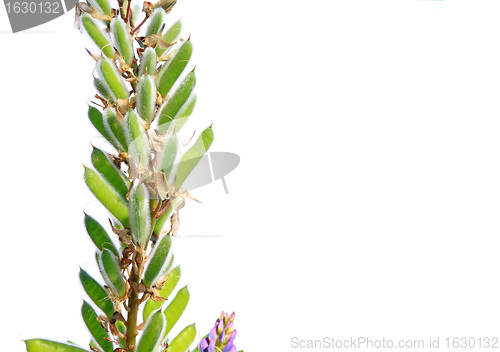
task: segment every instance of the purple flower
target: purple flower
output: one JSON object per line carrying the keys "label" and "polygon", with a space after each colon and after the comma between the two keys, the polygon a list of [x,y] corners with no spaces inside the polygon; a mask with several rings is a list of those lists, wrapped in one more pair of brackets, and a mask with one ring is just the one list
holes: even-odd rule
{"label": "purple flower", "polygon": [[206,337],[202,339],[198,347],[200,352],[237,352],[236,346],[233,344],[237,333],[233,326],[233,321],[236,313],[228,314],[223,311],[215,323],[215,325]]}

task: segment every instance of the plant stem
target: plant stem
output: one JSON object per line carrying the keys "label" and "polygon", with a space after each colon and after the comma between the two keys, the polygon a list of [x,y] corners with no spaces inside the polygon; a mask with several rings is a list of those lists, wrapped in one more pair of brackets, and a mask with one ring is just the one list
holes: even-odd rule
{"label": "plant stem", "polygon": [[[141,277],[137,273],[133,266],[137,265],[140,269],[143,265],[142,255],[135,250],[133,257],[133,261],[132,268],[129,279],[130,289],[129,297],[127,302],[128,310],[127,322],[126,327],[126,347],[128,351],[132,351],[135,349],[137,332],[137,322],[139,306],[138,298],[138,294],[134,289],[140,283]],[[143,270],[139,269],[138,271],[140,272]]]}

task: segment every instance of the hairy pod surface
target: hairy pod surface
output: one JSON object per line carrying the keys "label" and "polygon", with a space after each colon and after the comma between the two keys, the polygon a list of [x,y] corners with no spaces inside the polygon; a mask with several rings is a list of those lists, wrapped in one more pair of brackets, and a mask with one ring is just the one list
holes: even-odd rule
{"label": "hairy pod surface", "polygon": [[146,186],[142,183],[133,187],[131,191],[129,201],[130,223],[130,229],[133,240],[139,246],[143,246],[148,242],[151,232],[151,214],[149,200],[149,193]]}
{"label": "hairy pod surface", "polygon": [[[164,34],[162,37],[163,40],[168,43],[172,43],[179,39],[181,32],[182,28],[182,24],[180,20],[179,20],[173,24]],[[159,57],[163,55],[167,49],[161,48],[160,46],[156,46],[156,49],[155,47],[156,52]]]}
{"label": "hairy pod surface", "polygon": [[106,57],[102,57],[96,63],[98,75],[102,78],[110,92],[112,93],[115,100],[120,99],[128,99],[129,93],[126,84],[124,80],[118,72],[116,67],[112,61]]}
{"label": "hairy pod surface", "polygon": [[165,317],[162,313],[161,310],[157,310],[151,314],[151,315],[148,319],[144,328],[143,333],[136,348],[136,352],[154,352],[158,351],[159,347],[162,343],[167,323]]}
{"label": "hairy pod surface", "polygon": [[103,123],[106,131],[112,140],[111,144],[119,151],[128,152],[128,144],[125,127],[123,122],[118,119],[114,110],[110,108],[105,108],[103,116]]}
{"label": "hairy pod surface", "polygon": [[189,301],[190,295],[187,286],[180,289],[174,298],[167,307],[164,312],[165,317],[167,321],[167,328],[165,334],[169,333],[178,321],[186,308]]}
{"label": "hairy pod surface", "polygon": [[182,157],[177,170],[176,175],[176,190],[179,190],[187,177],[199,162],[203,156],[210,147],[213,141],[214,136],[213,131],[211,126],[204,130],[194,144]]}
{"label": "hairy pod surface", "polygon": [[149,124],[153,118],[156,106],[157,93],[155,84],[153,78],[148,74],[144,74],[139,80],[136,90],[136,100],[137,110],[141,118]]}
{"label": "hairy pod surface", "polygon": [[84,301],[81,308],[81,312],[84,322],[91,334],[95,341],[100,347],[105,352],[113,352],[113,344],[109,341],[110,337],[106,330],[103,328],[97,318],[97,314],[92,307],[88,302]]}
{"label": "hairy pod surface", "polygon": [[189,39],[182,43],[175,53],[172,58],[167,61],[162,67],[159,72],[157,79],[157,84],[158,90],[163,98],[167,95],[174,84],[180,76],[184,69],[187,65],[191,57],[192,53],[192,45]]}
{"label": "hairy pod surface", "polygon": [[90,0],[93,6],[100,12],[105,15],[110,16],[111,14],[111,7],[109,2],[107,1],[109,0]]}
{"label": "hairy pod surface", "polygon": [[128,26],[121,17],[116,17],[111,20],[110,27],[114,43],[120,53],[127,64],[130,66],[135,57],[134,56],[134,52],[132,44],[132,40]]}
{"label": "hairy pod surface", "polygon": [[95,147],[94,146],[91,156],[91,160],[94,167],[104,178],[112,187],[116,189],[121,196],[125,199],[126,195],[128,192],[130,186],[130,182],[123,172],[119,170],[106,154],[101,150]]}
{"label": "hairy pod surface", "polygon": [[101,226],[99,222],[92,217],[86,214],[84,218],[84,223],[88,234],[91,239],[99,250],[101,251],[105,248],[111,250],[116,256],[120,256],[118,250],[109,236],[106,230]]}
{"label": "hairy pod surface", "polygon": [[171,129],[175,126],[175,130],[178,131],[182,128],[193,109],[196,101],[194,89],[196,81],[194,70],[189,72],[174,92],[166,98],[160,109],[158,127],[161,134]]}
{"label": "hairy pod surface", "polygon": [[188,326],[179,333],[173,340],[169,346],[168,352],[186,352],[191,344],[192,344],[196,336],[196,331],[195,324],[193,324]]}
{"label": "hairy pod surface", "polygon": [[156,71],[157,61],[157,57],[156,53],[154,49],[150,47],[146,48],[141,58],[141,61],[139,69],[139,76],[145,75],[146,73],[152,76],[154,75]]}
{"label": "hairy pod surface", "polygon": [[87,185],[96,198],[108,209],[113,216],[125,226],[128,227],[129,219],[128,207],[127,203],[115,188],[105,181],[105,179],[95,171],[89,168],[85,168],[84,174],[84,178]]}
{"label": "hairy pod surface", "polygon": [[164,22],[164,18],[165,12],[164,10],[158,8],[153,11],[148,21],[148,25],[147,27],[145,36],[148,37],[155,34],[158,34]]}
{"label": "hairy pod surface", "polygon": [[[176,287],[180,279],[181,275],[181,271],[180,266],[176,266],[176,267],[169,271],[166,276],[166,280],[164,284],[159,293],[162,298],[168,299],[169,297]],[[157,302],[150,299],[146,303],[144,309],[143,316],[143,320],[146,321],[150,314],[154,311],[158,309],[162,306],[162,302]]]}
{"label": "hairy pod surface", "polygon": [[146,170],[149,168],[149,161],[151,152],[146,132],[144,126],[144,121],[131,109],[125,116],[125,122],[127,137],[129,148],[129,153],[133,163],[138,167],[140,166]]}
{"label": "hairy pod surface", "polygon": [[116,297],[123,297],[126,292],[126,286],[125,281],[122,275],[120,265],[117,258],[110,250],[104,249],[103,251],[97,253],[97,260],[100,271],[103,278],[106,283]]}
{"label": "hairy pod surface", "polygon": [[30,339],[24,341],[28,352],[86,352],[90,351],[69,344],[52,341],[44,339]]}
{"label": "hairy pod surface", "polygon": [[167,234],[162,237],[156,245],[154,250],[150,256],[146,265],[144,276],[144,283],[147,288],[155,284],[158,280],[163,278],[167,273],[167,272],[171,263],[170,259],[171,257],[170,252],[172,240],[171,241],[171,236]]}
{"label": "hairy pod surface", "polygon": [[80,271],[79,276],[82,286],[89,297],[94,303],[108,318],[112,317],[115,311],[113,303],[106,291],[90,274],[81,268]]}
{"label": "hairy pod surface", "polygon": [[178,154],[180,147],[180,142],[177,133],[173,132],[167,138],[164,143],[160,155],[159,153],[157,169],[164,173],[165,177],[168,182],[172,182],[176,167],[179,165],[176,163]]}
{"label": "hairy pod surface", "polygon": [[108,36],[99,27],[92,17],[86,13],[81,15],[81,22],[85,30],[89,36],[105,56],[111,59],[114,57],[114,52],[113,48],[110,43]]}
{"label": "hairy pod surface", "polygon": [[103,114],[97,108],[90,106],[89,105],[88,114],[89,120],[96,129],[109,143],[113,145],[115,143],[106,129],[104,122]]}
{"label": "hairy pod surface", "polygon": [[93,82],[96,89],[100,95],[100,96],[104,98],[108,101],[114,104],[115,100],[114,95],[110,92],[109,88],[101,78],[96,77]]}

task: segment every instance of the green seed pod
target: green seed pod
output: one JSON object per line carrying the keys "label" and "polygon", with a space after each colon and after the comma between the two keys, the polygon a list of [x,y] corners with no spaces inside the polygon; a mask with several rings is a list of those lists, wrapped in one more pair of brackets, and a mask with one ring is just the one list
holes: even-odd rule
{"label": "green seed pod", "polygon": [[[121,321],[117,321],[115,324],[118,330],[119,331],[123,334],[125,335],[126,333],[126,324]],[[122,348],[126,348],[126,344],[124,340],[119,336],[118,337],[119,346]]]}
{"label": "green seed pod", "polygon": [[170,252],[171,244],[171,236],[167,234],[160,239],[157,243],[153,252],[150,256],[146,265],[144,276],[144,283],[146,287],[150,287],[154,285],[158,280],[163,278],[166,275],[170,261],[171,256],[169,256]]}
{"label": "green seed pod", "polygon": [[111,16],[111,7],[109,2],[107,1],[109,0],[90,0],[92,4],[97,10],[103,14],[108,15],[106,16]]}
{"label": "green seed pod", "polygon": [[115,311],[114,306],[112,301],[103,287],[83,269],[80,269],[79,277],[82,285],[85,291],[90,298],[103,313],[109,318],[113,316]]}
{"label": "green seed pod", "polygon": [[46,351],[55,352],[89,352],[86,350],[73,345],[42,339],[30,339],[23,341],[26,343],[26,347],[28,352],[48,352]]}
{"label": "green seed pod", "polygon": [[[181,270],[179,265],[168,272],[165,282],[159,293],[162,298],[168,299],[180,280],[181,274]],[[143,320],[146,321],[152,312],[158,309],[162,306],[162,302],[157,302],[150,299],[146,302],[143,313]]]}
{"label": "green seed pod", "polygon": [[103,116],[101,112],[96,108],[91,106],[89,106],[88,112],[88,116],[90,121],[99,133],[107,140],[113,145],[113,141],[111,137],[106,130],[106,129],[104,125]]}
{"label": "green seed pod", "polygon": [[162,9],[157,9],[153,11],[148,20],[148,23],[145,36],[147,37],[154,34],[158,34],[164,22],[164,17],[165,11]]}
{"label": "green seed pod", "polygon": [[84,175],[84,179],[87,185],[96,198],[108,209],[113,216],[125,226],[128,227],[129,220],[128,207],[126,202],[116,189],[113,188],[110,184],[105,181],[103,177],[93,170],[89,168],[85,168]]}
{"label": "green seed pod", "polygon": [[112,46],[108,37],[98,26],[92,17],[86,13],[81,14],[81,22],[85,30],[90,37],[99,48],[105,56],[111,59],[114,57],[114,51]]}
{"label": "green seed pod", "polygon": [[139,79],[136,90],[136,102],[137,110],[141,118],[147,122],[147,123],[151,123],[153,118],[156,106],[156,100],[157,96],[156,91],[156,87],[154,81],[150,75],[146,74]]}
{"label": "green seed pod", "polygon": [[134,56],[134,52],[132,44],[132,40],[129,29],[127,25],[121,17],[116,17],[111,20],[110,28],[114,43],[120,53],[127,64],[130,66],[135,57]]}
{"label": "green seed pod", "polygon": [[163,338],[167,323],[165,317],[160,310],[156,310],[158,311],[153,312],[147,321],[143,331],[142,335],[139,341],[135,352],[154,352],[158,351],[161,344],[162,344]]}
{"label": "green seed pod", "polygon": [[[177,40],[180,36],[180,35],[182,28],[182,24],[180,20],[176,22],[163,34],[162,39],[166,42],[171,43]],[[168,49],[161,48],[157,45],[155,48],[156,52],[159,57],[163,55],[163,53]]]}
{"label": "green seed pod", "polygon": [[99,250],[101,251],[105,248],[110,250],[117,256],[119,256],[119,253],[113,242],[106,231],[95,219],[90,216],[86,214],[84,219],[84,223],[88,234],[91,239]]}
{"label": "green seed pod", "polygon": [[179,290],[175,297],[170,303],[165,310],[164,314],[166,318],[167,322],[167,328],[165,334],[168,334],[175,325],[183,313],[189,301],[190,295],[187,286],[186,286]]}
{"label": "green seed pod", "polygon": [[119,121],[114,110],[110,108],[104,109],[103,119],[103,123],[106,131],[112,140],[111,144],[119,151],[127,152],[128,148],[128,143],[126,135],[124,122]]}
{"label": "green seed pod", "polygon": [[102,79],[98,78],[94,78],[94,86],[101,97],[102,97],[113,103],[115,100],[112,94],[107,86],[103,81]]}
{"label": "green seed pod", "polygon": [[99,75],[104,81],[107,87],[116,99],[129,99],[129,92],[126,85],[124,80],[118,72],[117,69],[112,61],[105,57],[103,57],[97,61],[97,71]]}
{"label": "green seed pod", "polygon": [[175,197],[177,198],[171,199],[171,205],[170,207],[156,222],[154,231],[158,236],[162,234],[165,230],[165,225],[168,221],[170,218],[177,203],[181,198],[179,197]]}
{"label": "green seed pod", "polygon": [[98,148],[94,147],[91,155],[91,159],[92,163],[95,168],[113,188],[115,188],[121,196],[125,199],[126,195],[128,192],[130,186],[130,182],[123,172],[119,170],[106,154]]}
{"label": "green seed pod", "polygon": [[149,193],[145,185],[141,183],[141,184],[134,186],[130,193],[129,203],[130,223],[130,227],[131,235],[135,243],[139,246],[145,245],[149,239],[151,231],[151,213],[149,201]]}
{"label": "green seed pod", "polygon": [[163,97],[165,97],[179,77],[186,66],[192,54],[192,45],[190,40],[185,40],[182,44],[177,50],[173,57],[164,64],[161,69],[157,77],[157,86],[158,90]]}
{"label": "green seed pod", "polygon": [[[128,146],[128,151],[131,159],[131,163],[137,169],[141,171],[145,171],[149,170],[150,150],[148,139],[144,126],[144,122],[132,109],[125,115],[124,122],[126,127]],[[133,179],[136,175],[131,175]]]}
{"label": "green seed pod", "polygon": [[87,327],[95,341],[102,349],[105,352],[113,352],[113,344],[109,341],[110,337],[106,330],[102,327],[100,323],[97,319],[97,315],[91,305],[85,301],[84,301],[81,309],[81,313],[84,321]]}
{"label": "green seed pod", "polygon": [[115,296],[119,297],[123,297],[126,293],[126,286],[125,281],[122,275],[119,262],[117,257],[108,249],[105,249],[101,252],[97,252],[96,256],[99,269],[104,280]]}
{"label": "green seed pod", "polygon": [[158,170],[164,173],[167,181],[171,182],[172,181],[170,177],[175,171],[176,163],[179,149],[180,145],[179,139],[177,133],[173,132],[167,138],[159,155],[158,160],[158,164],[157,166]]}
{"label": "green seed pod", "polygon": [[158,128],[161,134],[173,127],[172,121],[175,125],[175,130],[178,131],[184,124],[186,119],[175,121],[179,118],[179,114],[186,115],[186,109],[190,113],[194,107],[195,99],[193,95],[196,81],[194,70],[187,75],[172,95],[169,95],[160,108],[159,115]]}
{"label": "green seed pod", "polygon": [[169,345],[168,352],[186,352],[191,344],[192,344],[196,336],[196,331],[195,324],[193,324],[188,326],[177,335]]}
{"label": "green seed pod", "polygon": [[145,49],[141,58],[141,61],[139,69],[139,76],[145,75],[146,73],[150,75],[154,75],[156,71],[157,62],[157,58],[156,53],[154,49],[150,47],[149,47]]}
{"label": "green seed pod", "polygon": [[198,163],[206,152],[210,147],[213,141],[214,136],[213,131],[211,126],[202,132],[200,136],[196,141],[192,147],[183,155],[179,164],[176,174],[176,179],[175,183],[176,189],[178,191],[188,176]]}

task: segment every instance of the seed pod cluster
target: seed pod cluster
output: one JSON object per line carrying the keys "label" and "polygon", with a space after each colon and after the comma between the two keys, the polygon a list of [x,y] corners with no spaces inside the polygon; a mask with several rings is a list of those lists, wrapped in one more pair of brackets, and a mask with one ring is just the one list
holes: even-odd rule
{"label": "seed pod cluster", "polygon": [[[177,225],[177,213],[189,195],[181,186],[211,145],[213,138],[212,127],[205,129],[193,143],[185,141],[179,133],[192,113],[196,103],[196,77],[191,60],[193,48],[189,34],[184,32],[180,20],[166,24],[176,0],[160,0],[153,4],[147,2],[133,3],[129,0],[91,0],[77,4],[78,25],[95,45],[88,51],[96,62],[92,80],[97,94],[88,109],[88,118],[105,142],[93,148],[91,154],[91,167],[84,166],[84,180],[90,191],[109,213],[109,226],[86,213],[84,219],[85,230],[96,248],[96,261],[102,280],[81,269],[79,279],[88,297],[81,307],[82,318],[91,335],[90,348],[95,351],[176,352],[187,352],[197,335],[194,324],[186,327],[176,336],[169,336],[172,329],[179,321],[188,303],[190,294],[187,287],[177,288],[181,275],[179,266],[173,267],[174,259],[172,251],[174,229]],[[28,352],[54,351],[63,352],[88,351],[73,345],[40,339],[26,340]],[[139,318],[138,311],[142,311],[142,323]],[[138,309],[144,302],[144,310]],[[169,222],[172,232],[167,230]]]}

